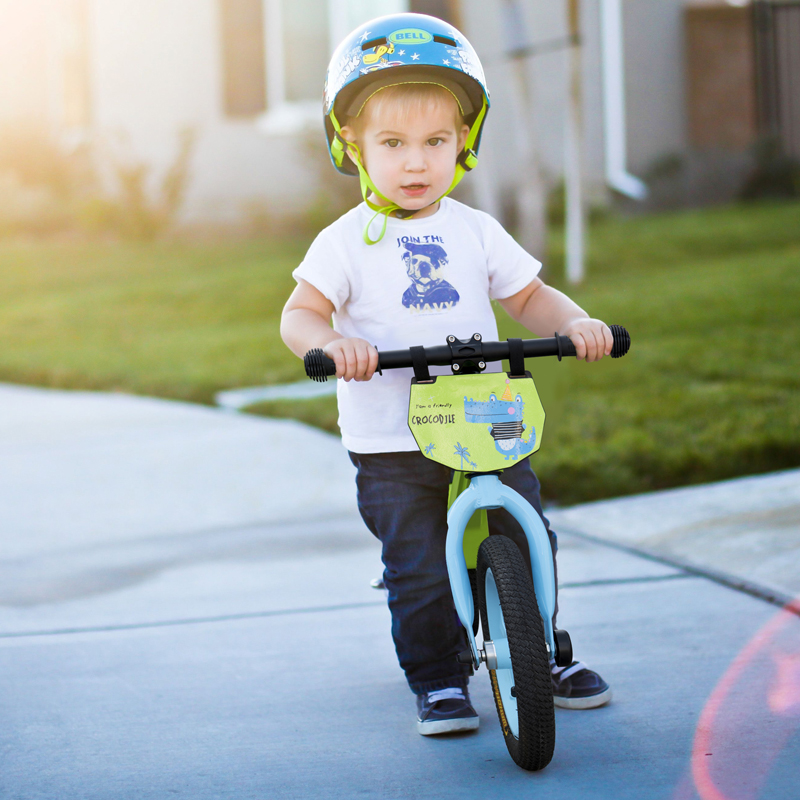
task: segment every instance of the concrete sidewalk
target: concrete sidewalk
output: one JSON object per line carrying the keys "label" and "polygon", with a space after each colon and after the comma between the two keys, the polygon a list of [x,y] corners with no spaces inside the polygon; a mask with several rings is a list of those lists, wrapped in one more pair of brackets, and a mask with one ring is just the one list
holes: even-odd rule
{"label": "concrete sidewalk", "polygon": [[692,568],[728,578],[747,587],[788,600],[800,596],[800,470],[742,478],[705,486],[696,486],[549,511],[554,525],[560,530],[577,532],[655,555]]}
{"label": "concrete sidewalk", "polygon": [[523,773],[506,754],[484,669],[471,681],[482,728],[474,735],[426,740],[414,730],[414,703],[395,662],[384,598],[368,586],[381,572],[379,549],[356,514],[352,467],[338,439],[292,422],[266,420],[145,398],[0,387],[0,676],[0,798],[288,798],[456,798],[468,792],[510,798],[564,794],[580,798],[706,799],[711,785],[724,795],[799,798],[800,620],[761,600],[686,570],[684,564],[728,572],[776,594],[796,594],[800,471],[551,511],[560,538],[561,622],[572,634],[578,656],[600,670],[614,687],[615,702],[594,712],[557,712],[558,740],[554,762],[540,774]]}

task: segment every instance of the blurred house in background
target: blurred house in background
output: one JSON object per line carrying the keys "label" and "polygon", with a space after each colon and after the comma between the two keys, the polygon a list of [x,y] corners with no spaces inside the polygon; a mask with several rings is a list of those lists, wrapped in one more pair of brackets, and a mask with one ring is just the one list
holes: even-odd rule
{"label": "blurred house in background", "polygon": [[[407,9],[441,16],[464,30],[482,56],[494,104],[482,149],[483,167],[468,179],[474,201],[501,215],[507,213],[519,176],[519,127],[534,121],[539,163],[549,185],[557,186],[563,173],[569,58],[567,0],[121,0],[0,0],[0,128],[43,127],[66,149],[89,143],[99,164],[128,162],[147,166],[153,185],[176,163],[182,131],[195,135],[182,214],[186,221],[237,223],[258,207],[281,213],[299,212],[314,200],[321,182],[338,180],[319,158],[309,157],[308,131],[322,143],[320,99],[325,70],[333,46],[362,20]],[[761,0],[754,5],[742,0],[580,0],[584,183],[591,198],[600,203],[609,198],[609,160],[615,146],[625,162],[616,166],[648,182],[652,204],[680,204],[735,197],[752,165],[751,147],[759,136],[769,133],[785,152],[800,157],[800,0]],[[532,108],[532,116],[521,115],[519,73]],[[515,59],[525,65],[514,76]]]}
{"label": "blurred house in background", "polygon": [[[790,161],[800,158],[800,2],[796,0],[760,0],[752,4],[747,1],[689,0],[685,12],[689,179],[689,197],[704,200],[744,193],[781,194],[780,180],[791,180]],[[743,173],[751,176],[743,188]]]}

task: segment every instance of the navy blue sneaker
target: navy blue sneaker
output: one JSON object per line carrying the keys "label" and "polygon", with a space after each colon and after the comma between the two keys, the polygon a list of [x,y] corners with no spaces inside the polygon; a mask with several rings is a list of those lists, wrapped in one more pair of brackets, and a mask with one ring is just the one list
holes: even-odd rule
{"label": "navy blue sneaker", "polygon": [[433,735],[472,730],[477,729],[479,725],[479,716],[471,705],[467,688],[447,688],[430,692],[426,694],[417,695],[417,708],[418,712],[417,731],[423,735]]}
{"label": "navy blue sneaker", "polygon": [[601,706],[609,702],[612,698],[612,693],[608,684],[595,672],[579,661],[573,661],[569,667],[559,667],[551,660],[551,679],[553,688],[554,702],[557,707],[573,709],[587,709]]}

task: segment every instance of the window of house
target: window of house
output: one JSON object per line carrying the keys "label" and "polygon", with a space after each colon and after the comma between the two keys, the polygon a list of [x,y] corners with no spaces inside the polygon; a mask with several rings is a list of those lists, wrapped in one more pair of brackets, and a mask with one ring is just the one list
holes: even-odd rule
{"label": "window of house", "polygon": [[333,50],[348,33],[364,21],[379,16],[409,10],[408,0],[219,0],[222,40],[225,114],[232,117],[260,117],[260,125],[269,132],[292,132],[310,119],[319,119],[321,97],[326,69]]}
{"label": "window of house", "polygon": [[282,31],[281,44],[284,70],[285,70],[282,102],[299,102],[319,99],[321,95],[322,85],[330,56],[329,37],[329,0],[268,0],[269,4],[279,5],[282,17]]}
{"label": "window of house", "polygon": [[411,0],[410,5],[410,10],[416,13],[427,14],[431,16],[437,17],[457,27],[461,26],[458,10],[458,0]]}
{"label": "window of house", "polygon": [[89,13],[87,0],[70,0],[62,5],[60,11],[64,14],[62,31],[63,39],[63,121],[67,128],[80,130],[88,128],[91,122],[91,96],[89,50]]}
{"label": "window of house", "polygon": [[266,67],[264,47],[264,24],[262,0],[219,0],[219,19],[222,49],[223,103],[225,114],[230,117],[253,117],[266,111]]}

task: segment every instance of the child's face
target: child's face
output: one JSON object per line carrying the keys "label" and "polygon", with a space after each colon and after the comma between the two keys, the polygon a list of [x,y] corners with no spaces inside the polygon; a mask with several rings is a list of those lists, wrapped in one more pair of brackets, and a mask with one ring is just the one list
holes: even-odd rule
{"label": "child's face", "polygon": [[[364,109],[367,116],[357,139],[354,130],[346,125],[342,130],[344,138],[357,141],[368,173],[378,190],[393,203],[406,210],[424,209],[416,216],[423,217],[436,212],[436,206],[432,206],[450,187],[454,177],[457,157],[463,148],[469,128],[457,123],[457,108],[455,100],[432,100],[404,114],[390,104],[383,104],[378,113],[368,114],[369,108]],[[377,204],[386,204],[374,195],[370,199]]]}

